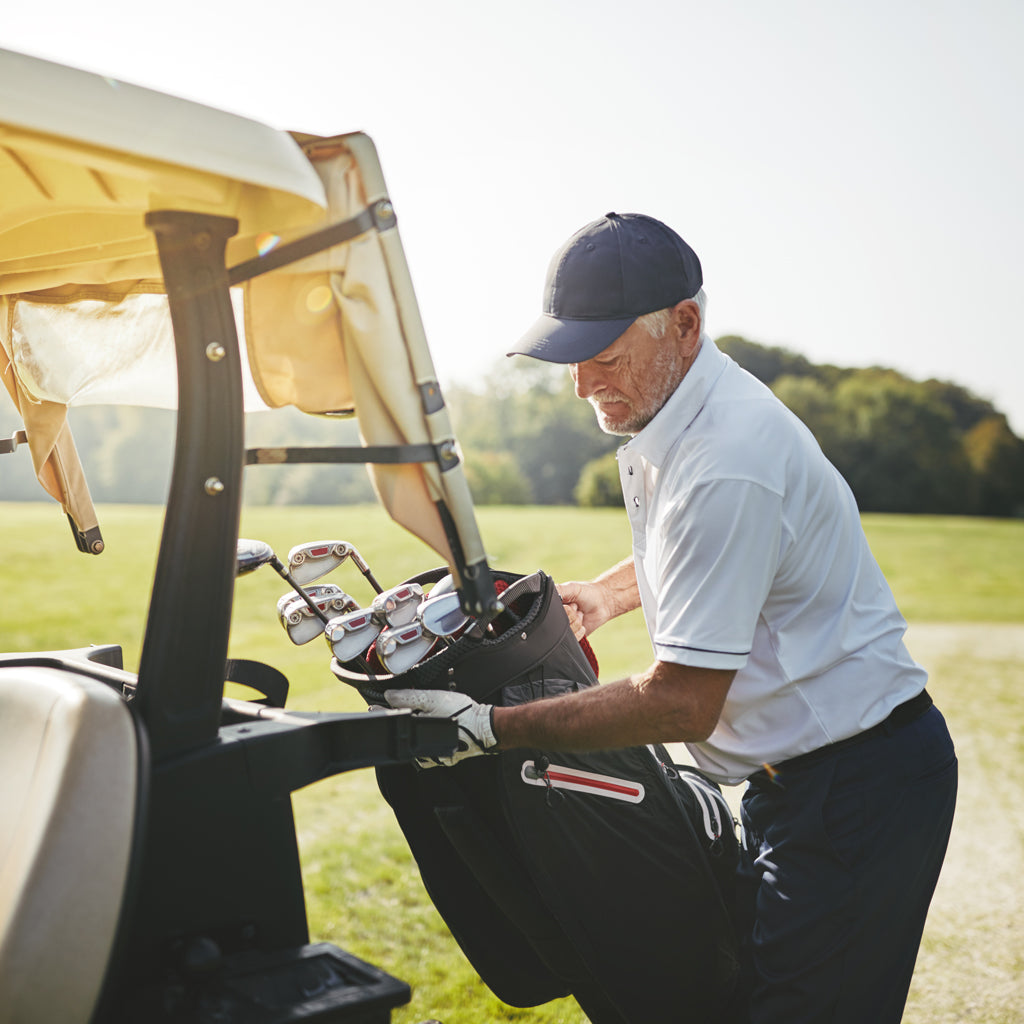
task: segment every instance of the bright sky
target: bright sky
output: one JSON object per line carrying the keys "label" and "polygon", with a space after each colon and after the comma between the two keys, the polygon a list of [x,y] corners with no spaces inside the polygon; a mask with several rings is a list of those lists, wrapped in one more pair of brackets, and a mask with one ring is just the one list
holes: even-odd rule
{"label": "bright sky", "polygon": [[293,0],[288,3],[182,0],[144,5],[135,0],[49,0],[44,4],[8,4],[0,27],[0,45],[239,113],[277,127],[325,135],[364,129],[377,143],[442,385],[487,373],[538,313],[549,255],[577,228],[608,211],[648,213],[669,223],[695,248],[703,262],[711,336],[733,333],[841,365],[888,364],[914,377],[952,379],[994,402],[1024,437],[1024,345],[1019,314],[1024,266],[1024,60],[1024,5],[1018,0],[701,0],[519,0],[504,6],[481,0]]}

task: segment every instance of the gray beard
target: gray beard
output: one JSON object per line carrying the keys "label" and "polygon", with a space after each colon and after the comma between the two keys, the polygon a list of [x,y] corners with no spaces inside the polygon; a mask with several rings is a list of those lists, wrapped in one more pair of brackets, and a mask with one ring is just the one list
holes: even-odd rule
{"label": "gray beard", "polygon": [[589,399],[595,411],[599,428],[605,433],[618,436],[633,436],[643,430],[654,418],[674,392],[685,375],[685,367],[682,359],[675,350],[660,350],[650,370],[651,392],[639,406],[632,406],[628,415],[613,421],[602,413],[598,405],[593,399]]}

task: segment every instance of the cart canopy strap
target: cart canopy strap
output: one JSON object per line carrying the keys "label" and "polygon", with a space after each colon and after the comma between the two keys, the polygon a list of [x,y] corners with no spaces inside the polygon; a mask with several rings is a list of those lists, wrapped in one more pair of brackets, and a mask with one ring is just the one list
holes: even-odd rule
{"label": "cart canopy strap", "polygon": [[444,471],[452,468],[459,463],[459,457],[453,448],[446,446],[416,445],[386,446],[284,447],[267,447],[248,449],[246,453],[246,465],[312,464],[383,464],[392,465],[437,462]]}
{"label": "cart canopy strap", "polygon": [[393,226],[394,220],[393,208],[389,202],[381,201],[372,209],[364,210],[350,219],[317,232],[289,244],[272,249],[229,270],[230,285],[236,285],[267,272],[297,261],[329,247],[347,242],[372,229],[381,230]]}

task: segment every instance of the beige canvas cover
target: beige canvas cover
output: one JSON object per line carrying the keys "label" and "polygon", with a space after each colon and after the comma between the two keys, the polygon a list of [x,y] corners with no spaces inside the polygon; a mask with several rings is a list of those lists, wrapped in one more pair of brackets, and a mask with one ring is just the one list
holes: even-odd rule
{"label": "beige canvas cover", "polygon": [[[22,415],[38,477],[83,531],[96,519],[66,421],[68,406],[129,396],[125,404],[174,404],[163,385],[173,352],[156,242],[143,221],[148,211],[176,209],[234,217],[240,226],[227,247],[230,267],[374,207],[383,214],[382,228],[244,283],[235,302],[255,399],[273,408],[291,404],[309,413],[356,412],[365,444],[429,444],[455,449],[446,409],[425,413],[421,393],[438,389],[404,255],[374,145],[360,132],[329,139],[289,134],[221,111],[18,54],[0,50],[0,366],[7,391]],[[461,466],[443,473],[437,464],[378,467],[372,471],[377,492],[391,516],[452,561],[435,502],[443,499],[452,514],[468,564],[485,558]]]}

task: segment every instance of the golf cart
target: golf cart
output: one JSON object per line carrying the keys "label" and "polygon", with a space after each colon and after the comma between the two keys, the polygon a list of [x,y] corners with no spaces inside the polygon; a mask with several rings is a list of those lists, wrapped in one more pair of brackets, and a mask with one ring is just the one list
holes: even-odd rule
{"label": "golf cart", "polygon": [[[23,426],[0,444],[5,461],[30,455],[39,483],[62,506],[82,557],[102,557],[104,538],[67,420],[68,406],[100,403],[169,406],[178,409],[173,470],[138,673],[125,671],[117,643],[72,650],[0,653],[0,1022],[386,1022],[409,997],[409,986],[330,944],[310,944],[291,802],[293,791],[337,773],[448,753],[456,746],[454,725],[401,712],[299,713],[284,710],[279,674],[268,666],[227,661],[235,573],[276,557],[238,539],[243,472],[247,466],[301,462],[368,462],[377,494],[392,518],[427,543],[448,564],[463,613],[484,623],[500,611],[448,417],[425,340],[396,224],[372,141],[361,133],[325,138],[285,133],[223,112],[22,55],[0,51],[0,369]],[[244,410],[291,407],[316,416],[357,416],[361,444],[331,448],[246,448]],[[229,678],[264,692],[249,702],[223,696]]]}

